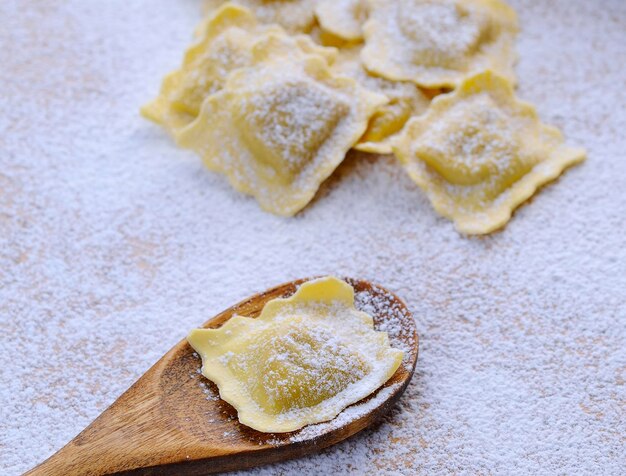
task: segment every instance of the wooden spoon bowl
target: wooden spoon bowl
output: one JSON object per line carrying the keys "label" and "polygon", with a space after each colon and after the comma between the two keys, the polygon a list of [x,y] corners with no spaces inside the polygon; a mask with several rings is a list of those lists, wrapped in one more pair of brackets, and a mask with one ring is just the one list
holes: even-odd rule
{"label": "wooden spoon bowl", "polygon": [[[346,279],[355,289],[357,307],[373,316],[376,330],[388,331],[391,345],[406,351],[403,363],[389,381],[372,395],[349,407],[329,422],[312,425],[291,433],[269,434],[256,431],[239,423],[235,409],[219,398],[217,388],[200,374],[201,361],[185,339],[166,354],[128,390],[81,433],[50,458],[26,474],[31,475],[99,475],[115,473],[143,475],[197,475],[243,469],[305,455],[341,441],[370,425],[389,410],[407,387],[415,367],[418,351],[418,339],[413,318],[402,301],[389,291],[361,280]],[[307,278],[281,285],[254,296],[224,311],[203,325],[207,328],[217,328],[236,314],[252,317],[258,316],[266,302],[272,299],[290,296]]]}

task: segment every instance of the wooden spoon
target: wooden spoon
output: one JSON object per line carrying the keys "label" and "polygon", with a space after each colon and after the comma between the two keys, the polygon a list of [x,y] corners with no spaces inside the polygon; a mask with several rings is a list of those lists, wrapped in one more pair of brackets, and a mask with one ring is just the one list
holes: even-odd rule
{"label": "wooden spoon", "polygon": [[[99,475],[117,473],[140,475],[195,475],[244,469],[312,453],[343,440],[368,426],[390,409],[406,388],[415,368],[418,350],[418,339],[413,318],[402,301],[389,291],[361,280],[346,279],[355,289],[357,307],[373,316],[376,329],[389,331],[391,345],[405,350],[405,359],[391,379],[374,394],[347,408],[333,420],[289,433],[269,434],[256,431],[239,423],[235,409],[219,398],[217,388],[199,373],[201,362],[186,340],[181,341],[165,355],[127,391],[82,432],[59,451],[25,475]],[[274,298],[290,296],[305,279],[281,285],[250,298],[226,310],[203,325],[207,328],[218,328],[235,314],[257,318],[266,302]]]}

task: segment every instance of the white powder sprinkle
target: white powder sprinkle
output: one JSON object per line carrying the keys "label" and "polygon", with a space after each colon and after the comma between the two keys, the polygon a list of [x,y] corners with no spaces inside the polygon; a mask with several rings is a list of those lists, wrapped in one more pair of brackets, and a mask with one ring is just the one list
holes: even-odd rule
{"label": "white powder sprinkle", "polygon": [[[314,17],[314,10],[315,0],[230,0],[230,2],[236,4],[241,5],[252,10],[261,23],[278,23],[292,33],[305,32],[310,30],[315,22]],[[217,8],[224,4],[229,0],[204,0],[209,11]]]}
{"label": "white powder sprinkle", "polygon": [[352,422],[370,413],[382,404],[397,388],[401,384],[395,384],[381,389],[371,398],[361,403],[358,403],[347,408],[331,421],[307,426],[290,438],[290,442],[294,443],[307,440],[313,439],[329,432],[347,425]]}
{"label": "white powder sprinkle", "polygon": [[3,0],[0,11],[0,347],[0,474],[19,475],[56,451],[92,421],[188,331],[247,296],[281,282],[305,276],[332,274],[371,279],[403,297],[415,316],[420,336],[420,355],[415,376],[397,407],[376,426],[317,454],[244,473],[257,475],[306,474],[622,474],[624,465],[626,362],[626,220],[626,91],[624,87],[626,2],[616,0],[598,3],[579,0],[513,0],[523,28],[518,40],[520,96],[537,104],[543,120],[563,128],[570,142],[588,147],[589,161],[569,171],[520,209],[504,231],[482,238],[464,238],[433,211],[424,195],[392,158],[352,154],[305,211],[289,221],[261,212],[254,200],[235,193],[222,177],[206,171],[194,155],[176,148],[161,130],[139,117],[136,110],[157,92],[163,74],[177,67],[201,14],[198,2],[85,0],[23,2]]}
{"label": "white powder sprinkle", "polygon": [[285,168],[290,174],[296,174],[319,152],[319,148],[330,138],[333,130],[349,111],[349,106],[332,96],[334,92],[319,86],[311,81],[305,82],[302,76],[286,77],[283,71],[279,71],[280,77],[254,93],[246,105],[247,120],[258,127],[261,142],[281,159],[279,170]]}
{"label": "white powder sprinkle", "polygon": [[465,8],[462,3],[451,0],[427,1],[401,0],[399,8],[394,11],[395,15],[390,15],[384,19],[390,23],[386,30],[394,36],[394,43],[402,45],[410,43],[409,49],[393,49],[404,54],[409,54],[408,58],[402,57],[395,59],[400,62],[411,62],[415,59],[414,54],[429,65],[453,67],[457,66],[461,58],[472,53],[477,46],[483,35],[483,31],[488,25],[488,20],[478,12]]}

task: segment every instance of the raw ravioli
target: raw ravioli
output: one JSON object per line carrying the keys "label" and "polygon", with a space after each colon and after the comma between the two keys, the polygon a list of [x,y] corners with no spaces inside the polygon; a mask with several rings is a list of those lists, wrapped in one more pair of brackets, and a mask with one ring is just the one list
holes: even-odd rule
{"label": "raw ravioli", "polygon": [[390,347],[387,333],[374,331],[372,317],[354,308],[354,289],[338,278],[326,277],[304,283],[291,298],[269,300],[258,318],[234,316],[218,329],[195,329],[190,334],[187,339],[202,359],[202,373],[218,386],[221,398],[236,408],[241,423],[262,432],[287,432],[299,429],[306,425],[330,420],[348,406],[370,395],[393,375],[401,363],[404,352]]}
{"label": "raw ravioli", "polygon": [[318,0],[315,13],[321,28],[341,39],[347,41],[359,41],[363,39],[362,30],[362,26],[366,19],[367,15],[367,11],[366,0]]}
{"label": "raw ravioli", "polygon": [[513,65],[516,58],[514,51],[514,40],[518,28],[516,14],[507,4],[500,0],[370,0],[369,18],[364,26],[365,46],[362,52],[362,59],[366,68],[374,74],[396,81],[412,81],[426,88],[453,87],[466,76],[490,69],[514,81]]}
{"label": "raw ravioli", "polygon": [[346,75],[354,79],[361,85],[371,91],[385,95],[388,99],[388,103],[382,105],[370,119],[367,130],[354,147],[354,149],[366,152],[382,154],[392,154],[392,141],[401,131],[409,119],[426,111],[430,103],[429,94],[435,95],[435,91],[425,92],[412,82],[397,82],[374,76],[368,73],[362,66],[359,56],[361,46],[341,50],[339,55],[333,66],[333,70],[340,74]]}
{"label": "raw ravioli", "polygon": [[516,99],[512,86],[507,80],[489,71],[467,79],[452,93],[436,97],[425,115],[410,120],[394,147],[394,152],[403,163],[411,177],[427,194],[435,209],[443,215],[453,220],[458,230],[470,234],[488,233],[505,225],[516,207],[533,195],[540,186],[558,177],[565,168],[585,160],[585,150],[566,146],[562,134],[557,128],[541,123],[533,106]]}
{"label": "raw ravioli", "polygon": [[256,43],[252,51],[252,66],[231,73],[224,89],[206,99],[198,119],[180,132],[178,141],[181,146],[189,148],[201,155],[209,168],[226,175],[235,189],[255,197],[264,210],[289,217],[302,209],[313,197],[319,186],[343,160],[346,153],[364,133],[370,117],[387,100],[384,96],[367,91],[350,78],[334,76],[323,56],[312,54],[295,54],[293,42],[287,35],[270,34],[267,38]]}
{"label": "raw ravioli", "polygon": [[[284,31],[278,26],[267,26],[259,24],[251,10],[236,5],[226,4],[211,15],[198,31],[199,41],[187,50],[181,68],[165,76],[159,96],[153,101],[142,108],[142,115],[164,126],[175,136],[185,126],[194,120],[199,113],[202,103],[208,96],[222,90],[228,76],[232,71],[251,64],[252,60],[252,48],[254,43],[272,33],[280,34]],[[290,38],[297,46],[294,50],[320,54],[332,62],[337,52],[332,48],[324,48],[315,44],[309,37],[301,35]]]}
{"label": "raw ravioli", "polygon": [[[315,24],[315,18],[314,11],[316,0],[231,0],[229,3],[243,6],[251,10],[260,21],[265,24],[277,24],[281,26],[290,33],[309,33]],[[206,0],[209,10],[218,8],[227,2],[227,0]]]}

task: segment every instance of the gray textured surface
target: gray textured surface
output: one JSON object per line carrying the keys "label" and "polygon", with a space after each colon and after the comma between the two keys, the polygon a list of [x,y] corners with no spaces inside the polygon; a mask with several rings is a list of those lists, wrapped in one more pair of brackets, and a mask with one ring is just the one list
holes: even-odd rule
{"label": "gray textured surface", "polygon": [[479,240],[460,237],[449,222],[436,216],[423,195],[391,158],[351,156],[302,215],[288,221],[262,213],[253,200],[235,194],[222,178],[205,171],[195,157],[177,149],[160,130],[138,117],[138,107],[155,94],[162,74],[176,66],[201,11],[194,1],[19,1],[0,2],[0,334],[0,473],[17,474],[43,460],[86,426],[188,330],[247,295],[292,278],[323,273],[358,276],[382,283],[403,297],[415,314],[422,340],[417,372],[401,404],[378,426],[321,454],[260,470],[262,474],[314,473],[484,473],[623,474],[626,450],[626,112],[626,2],[515,0],[523,29],[518,42],[520,97],[536,103],[544,119],[563,128],[571,143],[589,148],[589,160],[546,188],[518,212],[504,231]]}

